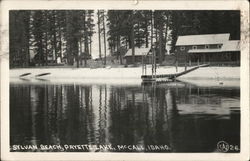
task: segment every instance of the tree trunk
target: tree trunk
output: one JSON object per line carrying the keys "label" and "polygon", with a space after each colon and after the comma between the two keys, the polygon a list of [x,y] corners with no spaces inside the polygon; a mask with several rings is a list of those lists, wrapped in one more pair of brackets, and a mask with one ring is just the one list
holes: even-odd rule
{"label": "tree trunk", "polygon": [[[88,43],[89,47],[88,45],[89,52],[89,56],[91,56],[92,52],[92,40],[91,33],[91,29],[89,29],[88,34]],[[87,28],[87,30],[88,30],[88,29]]]}
{"label": "tree trunk", "polygon": [[153,11],[151,11],[151,49],[153,45],[153,34],[154,36],[153,29],[154,28],[153,21]]}
{"label": "tree trunk", "polygon": [[164,53],[165,51],[168,40],[168,32],[169,20],[169,16],[167,16],[167,19],[165,31],[164,44],[163,42],[164,46],[163,44]]}
{"label": "tree trunk", "polygon": [[157,43],[158,41],[158,30],[159,29],[155,28],[155,39]]}
{"label": "tree trunk", "polygon": [[83,19],[84,19],[83,25],[84,27],[84,55],[85,53],[84,58],[84,67],[87,67],[87,58],[89,53],[88,44],[88,36],[87,31],[88,33],[87,29],[86,18],[86,11],[85,11]]}
{"label": "tree trunk", "polygon": [[79,68],[79,48],[78,44],[79,42],[77,38],[75,38],[75,40],[74,45],[75,43],[74,48],[75,53],[73,53],[77,56],[76,57],[77,68]]}
{"label": "tree trunk", "polygon": [[162,63],[163,57],[162,45],[163,41],[163,26],[161,25],[163,25],[161,22],[159,32],[159,60],[158,58],[160,65]]}
{"label": "tree trunk", "polygon": [[103,10],[103,27],[104,41],[104,64],[106,67],[106,37],[105,24],[105,15]]}
{"label": "tree trunk", "polygon": [[58,53],[57,48],[57,42],[56,31],[57,33],[56,28],[56,14],[54,10],[53,12],[54,25],[53,34],[53,43],[55,54],[55,61],[57,64],[57,57],[58,59],[57,51]]}
{"label": "tree trunk", "polygon": [[27,22],[26,26],[27,24],[26,29],[26,43],[25,41],[26,45],[27,54],[26,61],[28,67],[30,63],[30,42],[29,44],[30,40],[30,11],[26,11],[28,12],[27,15]]}
{"label": "tree trunk", "polygon": [[120,64],[122,65],[123,64],[122,59],[122,52],[120,42],[120,36],[119,34],[117,42],[118,44],[117,45],[119,50]]}
{"label": "tree trunk", "polygon": [[116,58],[118,62],[120,54],[119,51],[120,53],[119,48],[120,47],[119,40],[119,36],[117,36],[116,39],[116,47],[117,45]]}
{"label": "tree trunk", "polygon": [[100,12],[98,9],[98,33],[99,47],[99,58],[102,59],[101,50],[101,36],[100,23]]}
{"label": "tree trunk", "polygon": [[140,49],[141,45],[140,34],[140,22],[138,22],[138,26],[137,30],[138,34],[137,36],[138,40],[138,46]]}
{"label": "tree trunk", "polygon": [[82,65],[82,40],[81,36],[79,41],[80,45],[80,65]]}
{"label": "tree trunk", "polygon": [[131,48],[132,47],[131,40],[131,33],[129,33],[128,36],[128,48]]}
{"label": "tree trunk", "polygon": [[126,45],[126,50],[128,47],[128,40],[129,42],[128,37],[126,37],[126,43],[125,41]]}
{"label": "tree trunk", "polygon": [[47,31],[48,23],[47,13],[45,11],[45,25],[46,23],[45,32],[45,64],[47,67],[48,63],[48,35]]}
{"label": "tree trunk", "polygon": [[145,37],[146,48],[148,48],[148,42],[149,44],[148,39],[148,20],[146,20],[145,24],[146,22],[145,27],[146,25],[145,30],[145,34],[146,32]]}
{"label": "tree trunk", "polygon": [[45,64],[47,67],[48,63],[48,44],[47,31],[45,31]]}
{"label": "tree trunk", "polygon": [[39,42],[38,52],[39,56],[39,64],[38,62],[39,66],[42,66],[44,63],[45,58],[44,57],[44,53],[43,46],[44,48],[42,39],[40,39]]}
{"label": "tree trunk", "polygon": [[[62,62],[62,41],[61,28],[60,23],[59,25],[59,29],[58,27],[59,31],[59,47],[60,53],[59,51],[60,56],[59,54],[60,57],[61,64]],[[58,23],[59,23],[59,22],[58,21]]]}
{"label": "tree trunk", "polygon": [[134,38],[134,25],[132,22],[131,36],[131,41],[132,55],[132,63],[135,67],[135,51]]}

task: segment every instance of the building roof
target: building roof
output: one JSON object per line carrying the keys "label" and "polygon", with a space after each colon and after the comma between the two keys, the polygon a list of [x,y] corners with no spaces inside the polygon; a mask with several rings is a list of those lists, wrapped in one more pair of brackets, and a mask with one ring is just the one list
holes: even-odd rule
{"label": "building roof", "polygon": [[188,53],[207,53],[220,52],[235,51],[240,51],[240,40],[232,40],[224,42],[221,48],[217,49],[192,49],[188,50]]}
{"label": "building roof", "polygon": [[[150,50],[150,48],[135,48],[135,56],[140,56],[147,55]],[[125,55],[124,57],[131,56],[132,56],[132,49],[129,49]]]}
{"label": "building roof", "polygon": [[240,51],[240,40],[232,40],[228,41],[224,43],[223,44],[221,50],[224,51]]}
{"label": "building roof", "polygon": [[223,44],[224,42],[229,40],[230,36],[229,32],[224,34],[213,34],[197,35],[193,35],[179,36],[176,43],[176,46],[193,45],[197,45],[214,44]]}

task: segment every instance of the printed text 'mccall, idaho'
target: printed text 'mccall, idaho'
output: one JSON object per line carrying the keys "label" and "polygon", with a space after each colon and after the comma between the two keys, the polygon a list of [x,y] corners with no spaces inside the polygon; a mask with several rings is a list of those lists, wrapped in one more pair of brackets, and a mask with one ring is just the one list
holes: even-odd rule
{"label": "printed text 'mccall, idaho'", "polygon": [[74,150],[79,151],[121,151],[171,151],[171,148],[167,145],[145,145],[147,146],[141,145],[98,145],[90,145],[86,144],[80,145],[44,145],[40,144],[42,145],[12,145],[11,148],[12,151],[40,150],[55,150],[66,151],[70,150],[70,151]]}

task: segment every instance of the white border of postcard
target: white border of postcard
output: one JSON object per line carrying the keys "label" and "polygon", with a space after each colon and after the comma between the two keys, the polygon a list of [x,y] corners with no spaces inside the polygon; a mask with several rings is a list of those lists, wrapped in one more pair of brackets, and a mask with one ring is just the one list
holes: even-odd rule
{"label": "white border of postcard", "polygon": [[[249,160],[249,1],[231,1],[227,0],[223,1],[218,1],[214,0],[208,1],[147,1],[138,0],[138,4],[136,0],[122,1],[108,1],[104,0],[94,1],[85,1],[63,0],[59,1],[49,0],[45,1],[33,0],[2,0],[0,9],[1,35],[0,37],[1,41],[0,46],[1,50],[0,55],[0,71],[1,91],[0,95],[1,101],[1,160],[26,160],[24,161],[33,160],[155,160],[210,160],[208,161],[215,160],[219,161],[222,160]],[[24,9],[28,10],[41,9],[136,9],[147,9],[154,10],[152,9],[175,10],[241,10],[241,70],[241,118],[241,152],[233,154],[225,153],[97,153],[53,152],[10,152],[9,149],[9,60],[8,52],[9,48],[9,32],[8,28],[9,20],[8,14],[10,9]]]}

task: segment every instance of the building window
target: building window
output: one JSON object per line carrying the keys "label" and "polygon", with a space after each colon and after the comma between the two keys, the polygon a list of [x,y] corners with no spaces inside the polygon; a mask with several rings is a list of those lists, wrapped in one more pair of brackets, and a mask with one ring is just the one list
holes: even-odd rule
{"label": "building window", "polygon": [[195,49],[193,50],[197,49],[197,46],[192,46],[192,49]]}
{"label": "building window", "polygon": [[217,47],[218,48],[220,49],[222,46],[221,44],[218,44]]}
{"label": "building window", "polygon": [[205,49],[209,49],[209,45],[205,45]]}
{"label": "building window", "polygon": [[185,49],[184,45],[183,47],[182,45],[180,48],[181,51],[184,51]]}

